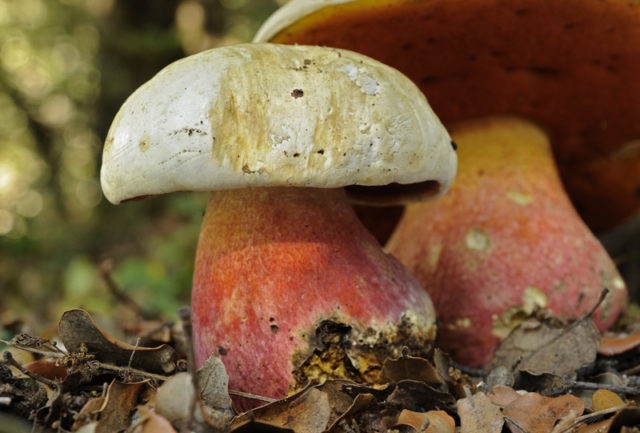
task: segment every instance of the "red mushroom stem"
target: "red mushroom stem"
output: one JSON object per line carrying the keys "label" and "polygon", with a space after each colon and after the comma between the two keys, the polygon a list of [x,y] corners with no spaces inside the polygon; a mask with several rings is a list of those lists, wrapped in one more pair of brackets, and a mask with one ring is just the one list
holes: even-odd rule
{"label": "red mushroom stem", "polygon": [[439,329],[438,345],[451,353],[456,360],[472,366],[481,366],[489,361],[497,344],[522,315],[530,314],[535,307],[549,308],[555,316],[566,319],[579,317],[594,307],[605,287],[611,292],[592,318],[601,330],[610,327],[624,308],[627,298],[625,286],[608,254],[579,217],[562,187],[547,138],[541,130],[532,124],[515,118],[488,118],[452,127],[452,135],[458,145],[459,169],[455,185],[448,194],[436,202],[409,205],[388,244],[388,250],[407,266],[426,287],[431,296],[438,315]]}
{"label": "red mushroom stem", "polygon": [[[384,253],[377,242],[359,222],[342,189],[331,189],[271,187],[214,192],[205,214],[196,255],[192,296],[194,340],[196,362],[199,367],[213,353],[220,355],[228,371],[230,389],[279,398],[316,376],[343,377],[373,381],[385,356],[398,356],[405,345],[415,353],[427,353],[435,335],[434,314],[430,299],[420,284],[395,259]],[[329,342],[335,342],[349,353],[345,356],[328,352]],[[331,329],[340,330],[339,335],[328,336]]]}

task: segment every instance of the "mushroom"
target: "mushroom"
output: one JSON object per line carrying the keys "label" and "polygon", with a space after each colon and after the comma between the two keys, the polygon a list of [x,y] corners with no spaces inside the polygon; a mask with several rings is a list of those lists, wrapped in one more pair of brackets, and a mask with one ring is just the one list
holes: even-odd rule
{"label": "mushroom", "polygon": [[[545,134],[553,145],[544,169],[527,167],[535,159],[517,155],[524,165],[518,170],[503,170],[486,181],[487,185],[501,184],[501,207],[485,208],[484,197],[491,197],[496,191],[479,190],[481,184],[464,184],[487,170],[463,155],[458,171],[460,178],[449,201],[455,201],[456,192],[466,188],[478,192],[455,211],[444,205],[409,204],[388,247],[428,288],[442,323],[439,344],[452,352],[457,360],[475,366],[485,364],[505,329],[503,319],[516,311],[528,310],[533,299],[563,319],[576,318],[597,303],[602,288],[611,292],[594,319],[601,330],[610,326],[626,305],[626,288],[603,249],[584,228],[559,191],[541,193],[540,200],[550,204],[551,195],[557,198],[553,205],[565,210],[562,216],[541,213],[525,196],[517,203],[524,179],[533,188],[561,188],[549,168],[557,166],[568,195],[588,227],[597,231],[610,228],[636,213],[640,206],[640,120],[640,7],[633,0],[566,0],[561,2],[520,0],[446,0],[316,1],[292,0],[266,21],[254,40],[334,46],[358,51],[399,69],[419,85],[446,126],[477,119],[471,126],[460,126],[461,147],[482,147],[494,140],[496,128],[505,130],[501,139],[511,151],[529,152],[529,140],[543,143]],[[464,269],[476,265],[460,257],[448,260],[467,239],[501,265],[486,269]],[[449,213],[451,220],[437,243],[432,222],[442,219],[433,212]],[[532,226],[547,219],[556,223],[532,237]],[[574,248],[552,241],[578,236],[583,236]],[[494,118],[506,115],[519,117],[531,123]],[[499,218],[504,226],[485,226],[486,221]],[[521,171],[529,174],[509,179],[503,176]],[[540,242],[555,250],[553,255],[545,254]],[[458,227],[466,227],[471,237],[461,236]],[[496,150],[485,150],[499,158],[507,156]],[[542,282],[534,270],[545,274],[546,283]],[[484,287],[498,285],[487,294]],[[514,230],[505,240],[508,226]],[[502,166],[514,163],[502,159]],[[417,258],[418,251],[429,252]]]}
{"label": "mushroom", "polygon": [[416,86],[398,71],[359,54],[339,49],[267,44],[243,44],[205,51],[171,64],[131,95],[117,114],[105,142],[101,180],[105,195],[113,204],[138,197],[178,191],[211,191],[197,246],[191,302],[196,366],[200,366],[213,354],[220,356],[229,374],[229,388],[279,399],[309,380],[325,376],[375,381],[384,357],[400,355],[404,346],[416,354],[426,354],[435,335],[435,316],[430,298],[415,278],[381,247],[354,215],[344,187],[355,186],[351,194],[362,200],[394,200],[417,196],[438,196],[448,188],[456,171],[456,156],[449,136]]}

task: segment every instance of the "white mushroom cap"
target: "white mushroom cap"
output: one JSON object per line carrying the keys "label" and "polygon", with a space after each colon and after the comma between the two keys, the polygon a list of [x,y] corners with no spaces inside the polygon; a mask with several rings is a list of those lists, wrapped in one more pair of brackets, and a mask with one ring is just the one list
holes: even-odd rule
{"label": "white mushroom cap", "polygon": [[328,48],[253,43],[218,48],[187,57],[168,66],[130,96],[116,116],[105,141],[101,179],[104,194],[113,203],[143,196],[179,191],[197,191],[264,186],[297,186],[330,188],[359,185],[409,184],[423,182],[437,186],[431,193],[446,191],[455,175],[457,160],[448,134],[417,87],[398,71],[369,58],[349,51]]}

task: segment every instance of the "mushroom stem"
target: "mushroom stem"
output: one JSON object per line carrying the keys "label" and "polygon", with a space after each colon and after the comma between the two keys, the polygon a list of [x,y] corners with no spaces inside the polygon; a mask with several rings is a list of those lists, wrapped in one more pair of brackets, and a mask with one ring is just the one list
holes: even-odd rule
{"label": "mushroom stem", "polygon": [[608,254],[579,217],[562,187],[547,138],[541,130],[531,123],[514,118],[486,118],[452,127],[452,135],[458,145],[459,171],[454,188],[438,202],[409,205],[388,244],[388,250],[407,266],[425,286],[432,297],[440,324],[438,345],[447,350],[460,362],[473,366],[483,365],[490,359],[497,344],[518,321],[538,307],[550,309],[555,316],[566,319],[576,318],[589,311],[597,302],[603,289],[608,288],[611,292],[593,317],[600,330],[610,326],[625,306],[627,296],[625,286]]}
{"label": "mushroom stem", "polygon": [[[220,355],[228,371],[231,389],[277,398],[319,376],[342,377],[373,382],[385,357],[399,355],[405,345],[414,353],[426,354],[435,335],[435,315],[429,297],[420,284],[395,259],[383,252],[379,244],[359,222],[342,189],[334,189],[267,187],[214,192],[205,214],[196,255],[192,296],[196,364],[201,366],[212,353]],[[346,353],[331,352],[331,342],[337,343]]]}

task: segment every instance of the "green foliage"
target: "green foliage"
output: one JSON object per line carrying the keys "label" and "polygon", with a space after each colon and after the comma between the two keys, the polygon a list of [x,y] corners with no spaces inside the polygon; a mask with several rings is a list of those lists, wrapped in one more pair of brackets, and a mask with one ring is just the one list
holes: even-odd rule
{"label": "green foliage", "polygon": [[0,0],[0,313],[27,314],[38,324],[47,323],[63,307],[80,306],[107,313],[116,301],[98,271],[104,259],[114,262],[113,280],[147,311],[169,314],[188,302],[193,257],[200,221],[207,198],[196,194],[179,194],[113,206],[105,201],[100,190],[99,175],[102,141],[117,109],[129,94],[168,63],[193,52],[219,45],[247,41],[263,20],[278,6],[275,0],[33,0]]}

